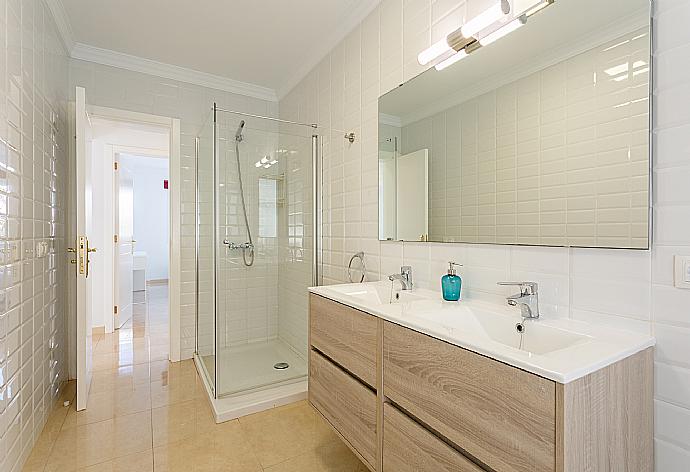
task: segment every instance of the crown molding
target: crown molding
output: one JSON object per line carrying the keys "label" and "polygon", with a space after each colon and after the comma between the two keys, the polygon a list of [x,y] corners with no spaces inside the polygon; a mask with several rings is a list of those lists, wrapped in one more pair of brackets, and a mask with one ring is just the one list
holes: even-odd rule
{"label": "crown molding", "polygon": [[276,102],[278,100],[275,90],[257,85],[239,81],[220,76],[160,62],[111,50],[99,48],[81,43],[76,43],[72,50],[71,58],[129,70],[215,89],[268,101]]}
{"label": "crown molding", "polygon": [[303,56],[307,58],[287,81],[277,89],[277,97],[279,101],[283,98],[320,63],[323,58],[333,49],[351,32],[377,7],[381,0],[360,0],[350,9],[349,13],[340,23],[338,27],[330,36],[319,42],[309,53]]}
{"label": "crown molding", "polygon": [[153,75],[268,101],[276,102],[285,96],[334,48],[377,7],[381,0],[364,0],[356,1],[346,18],[341,21],[339,27],[327,38],[316,45],[309,54],[305,54],[307,58],[290,78],[277,90],[231,79],[224,77],[177,66],[76,42],[68,16],[61,0],[44,0],[54,19],[62,41],[69,54],[72,58]]}
{"label": "crown molding", "polygon": [[46,5],[50,11],[55,22],[61,39],[69,55],[75,45],[74,34],[70,22],[63,4],[61,0],[44,0]]}

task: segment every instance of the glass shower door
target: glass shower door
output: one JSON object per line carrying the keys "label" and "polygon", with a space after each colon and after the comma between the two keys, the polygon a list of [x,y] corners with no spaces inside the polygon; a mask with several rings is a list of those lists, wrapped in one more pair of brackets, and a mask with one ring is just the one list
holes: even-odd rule
{"label": "glass shower door", "polygon": [[211,111],[196,140],[196,195],[195,199],[196,211],[196,291],[196,354],[201,368],[215,396],[216,388],[215,303],[215,252],[214,201],[215,125],[213,113]]}
{"label": "glass shower door", "polygon": [[234,113],[217,111],[216,116],[214,209],[215,213],[215,324],[216,396],[220,397],[253,391],[304,379],[307,373],[308,288],[312,283],[312,160],[313,128],[283,123]]}

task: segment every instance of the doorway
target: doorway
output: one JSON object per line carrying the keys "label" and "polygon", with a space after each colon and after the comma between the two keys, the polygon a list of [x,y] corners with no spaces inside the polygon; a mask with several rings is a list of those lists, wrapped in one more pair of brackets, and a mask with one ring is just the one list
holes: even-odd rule
{"label": "doorway", "polygon": [[[103,295],[92,299],[92,325],[95,332],[111,333],[125,326],[131,327],[137,304],[140,312],[146,303],[149,284],[167,285],[168,279],[170,230],[169,179],[169,129],[164,127],[99,117],[92,117],[92,169],[93,245],[103,249],[92,256],[94,266],[92,285]],[[94,355],[98,356],[98,349],[94,348]]]}
{"label": "doorway", "polygon": [[[77,233],[71,235],[78,245],[67,250],[76,254],[76,304],[72,309],[70,347],[72,377],[77,379],[77,410],[85,409],[91,402],[90,387],[98,372],[148,365],[152,360],[164,363],[180,360],[180,163],[180,127],[177,119],[88,105],[84,88],[78,88],[75,106],[75,158],[72,174],[75,178],[76,204],[74,217]],[[137,231],[142,233],[142,240],[137,248]],[[152,253],[144,256],[141,243]],[[153,222],[152,213],[160,219]],[[154,213],[139,212],[143,208]]]}
{"label": "doorway", "polygon": [[[169,159],[165,156],[142,155],[122,153],[118,157],[119,193],[119,204],[120,234],[131,222],[132,228],[131,269],[126,272],[127,277],[131,277],[131,283],[125,287],[131,291],[131,299],[125,295],[119,298],[131,303],[130,316],[115,317],[115,329],[129,329],[147,334],[150,361],[168,360],[169,356],[169,289],[168,285],[169,277]],[[121,267],[118,275],[116,267],[115,280],[125,280]]]}

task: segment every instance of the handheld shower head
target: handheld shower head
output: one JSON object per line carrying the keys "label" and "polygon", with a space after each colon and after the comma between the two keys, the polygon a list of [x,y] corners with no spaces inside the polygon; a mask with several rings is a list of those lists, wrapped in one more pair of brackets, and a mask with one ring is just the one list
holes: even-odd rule
{"label": "handheld shower head", "polygon": [[245,125],[245,121],[243,120],[241,120],[237,129],[235,136],[235,138],[237,142],[241,142],[243,139],[243,134],[242,136],[243,129]]}

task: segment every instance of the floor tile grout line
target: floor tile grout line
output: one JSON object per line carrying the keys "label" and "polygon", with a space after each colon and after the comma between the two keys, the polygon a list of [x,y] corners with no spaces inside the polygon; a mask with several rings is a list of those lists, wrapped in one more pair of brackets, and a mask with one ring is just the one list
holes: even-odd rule
{"label": "floor tile grout line", "polygon": [[[50,447],[46,456],[45,462],[40,470],[45,471],[48,465],[48,460],[50,457],[57,441],[57,437],[51,440]],[[66,420],[69,413],[69,409],[60,423],[60,426],[57,430],[57,435],[59,435]],[[76,388],[75,392],[70,401],[70,408],[76,399]],[[47,425],[47,421],[38,437],[43,434]],[[55,405],[58,407],[53,409],[54,412],[60,408],[60,405]],[[68,380],[63,383],[63,385],[67,385],[70,381]],[[35,443],[31,452],[33,452],[33,448],[37,446]],[[63,400],[62,408],[65,408]]]}

